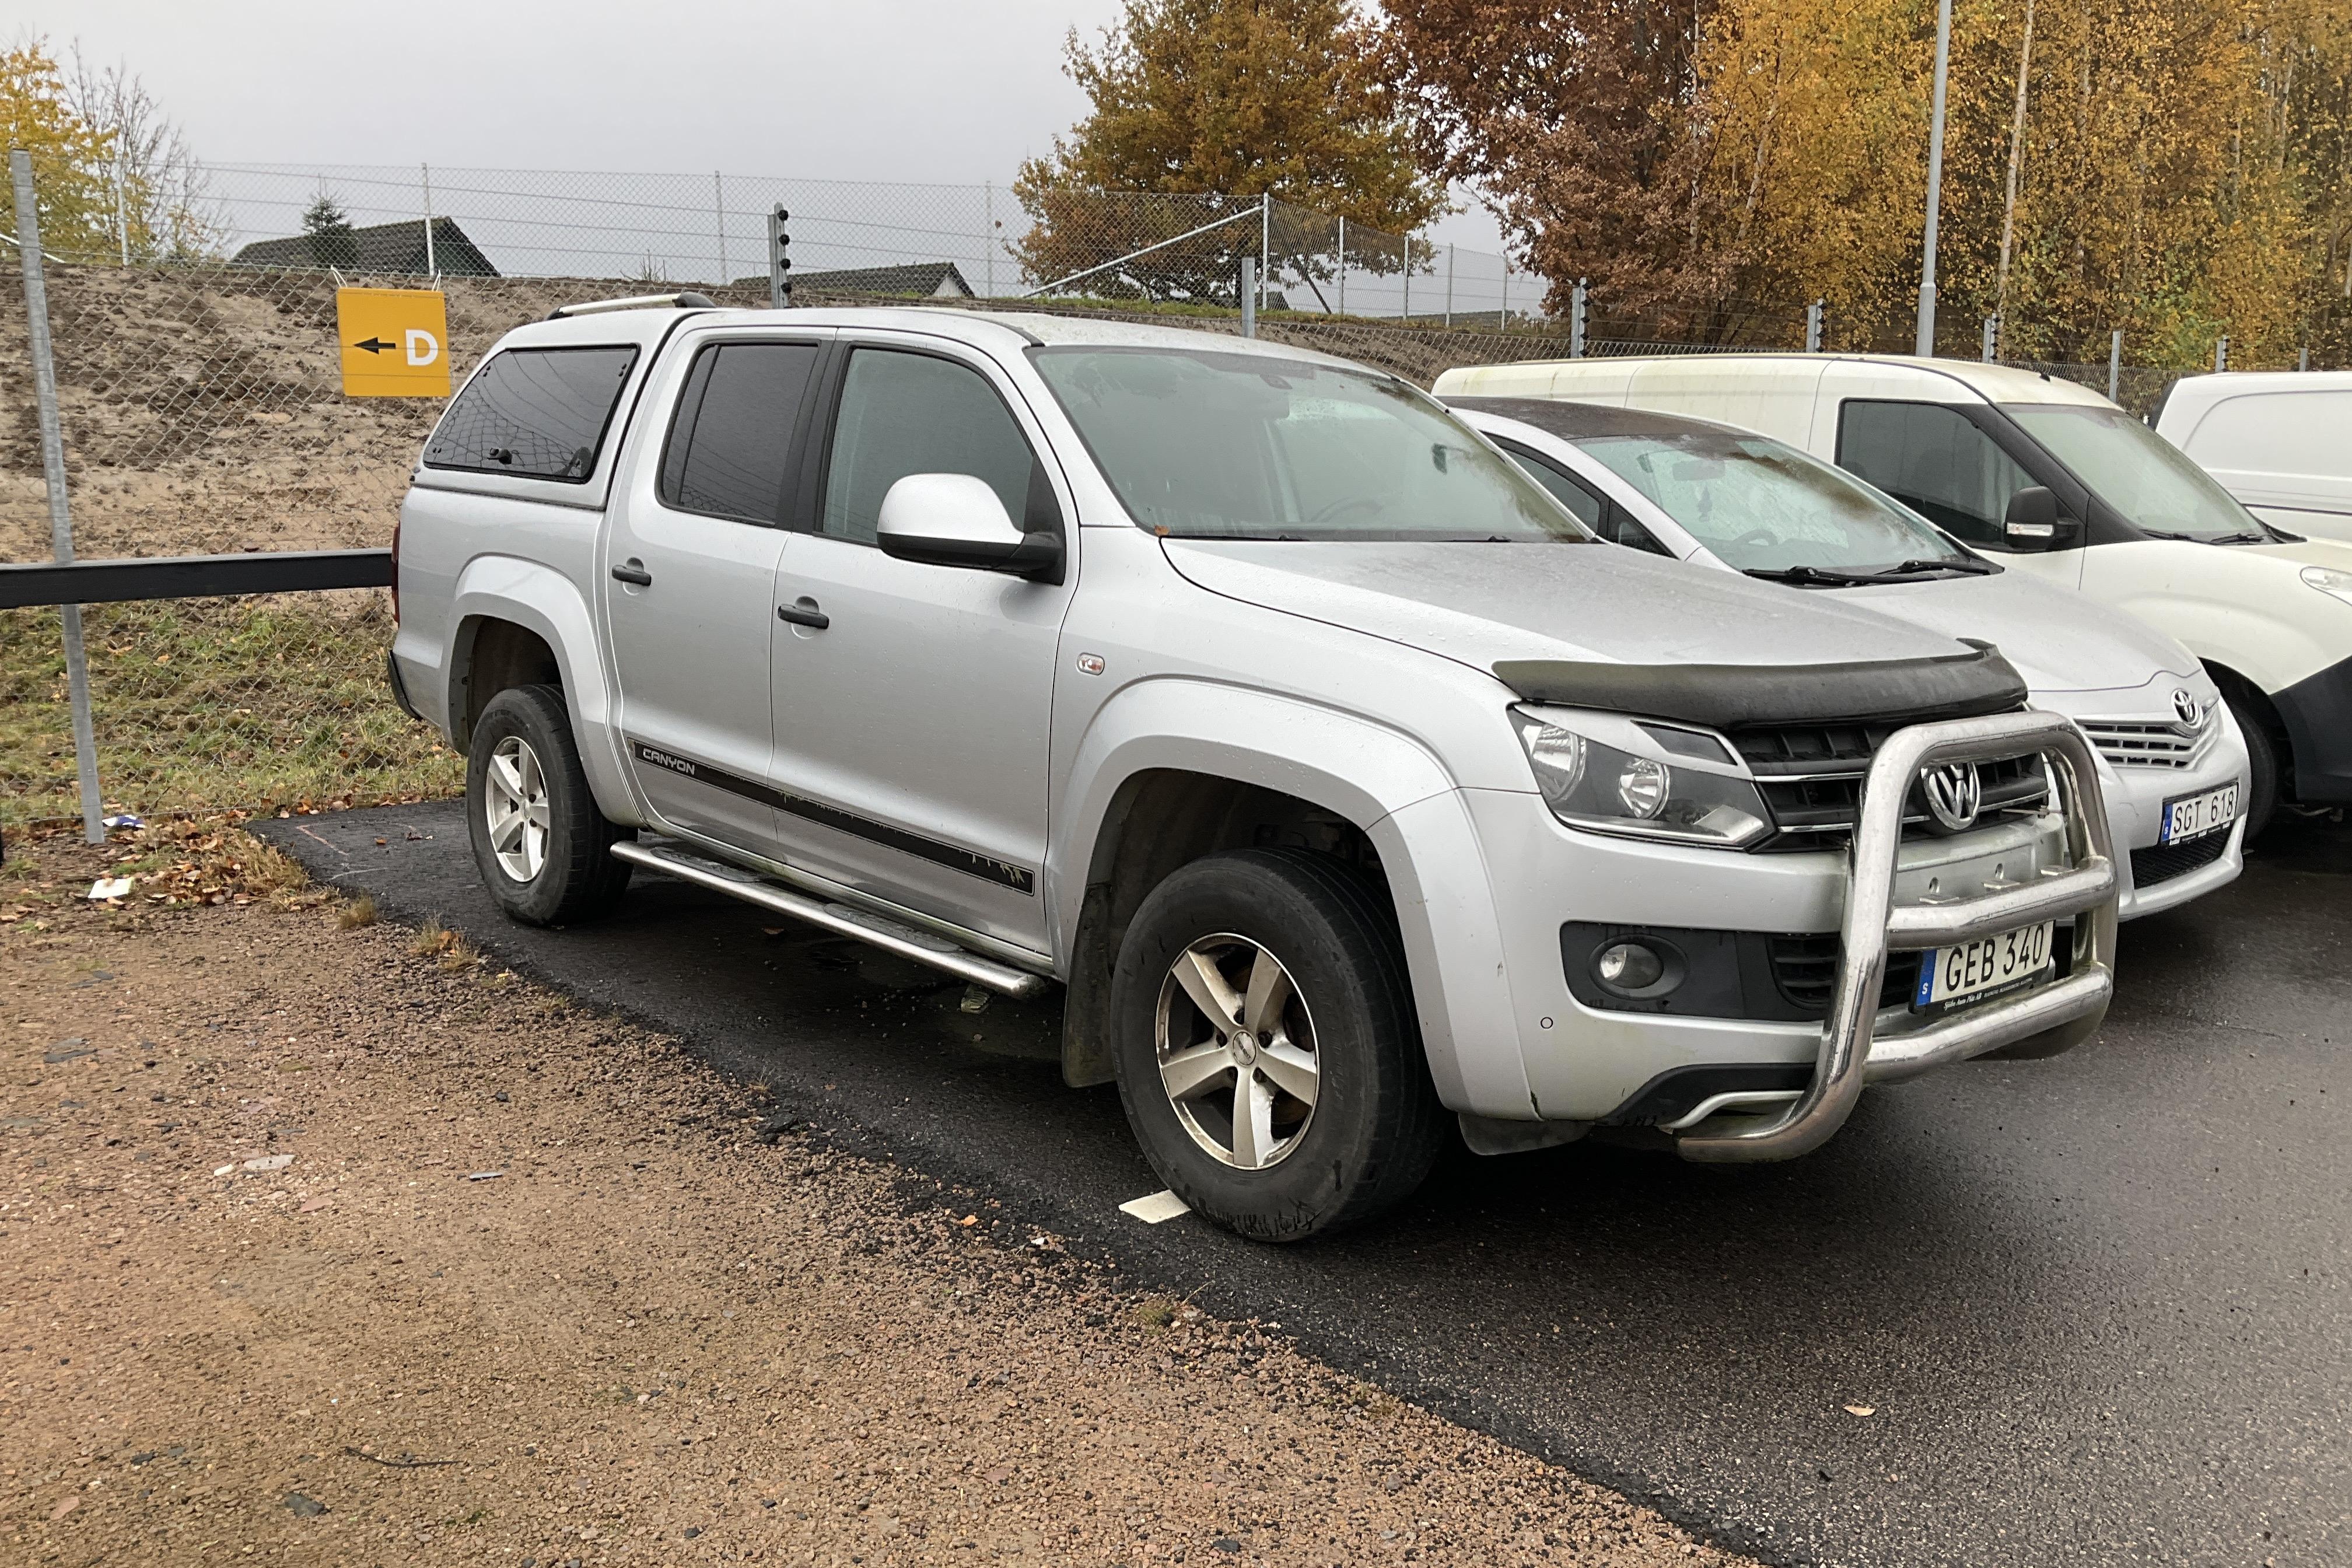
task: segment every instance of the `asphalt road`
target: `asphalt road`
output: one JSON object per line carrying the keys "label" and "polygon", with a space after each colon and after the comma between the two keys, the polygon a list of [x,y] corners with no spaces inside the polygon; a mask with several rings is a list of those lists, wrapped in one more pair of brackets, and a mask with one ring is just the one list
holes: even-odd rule
{"label": "asphalt road", "polygon": [[620,915],[591,928],[541,932],[506,923],[478,886],[458,808],[438,805],[261,824],[320,877],[367,890],[395,918],[436,915],[521,973],[676,1033],[853,1144],[1000,1194],[1009,1211],[1093,1246],[1141,1282],[1190,1292],[1213,1310],[1276,1320],[1308,1349],[1447,1415],[1641,1497],[1717,1540],[1778,1562],[1852,1564],[2339,1564],[2352,1561],[2352,1180],[2344,1153],[2352,1084],[2352,828],[2283,826],[2238,884],[2188,909],[2125,928],[2119,1001],[2099,1038],[2050,1063],[1977,1063],[1872,1093],[1827,1150],[1787,1165],[1717,1169],[1590,1144],[1496,1161],[1462,1157],[1392,1221],[1330,1242],[1279,1250],[1236,1242],[1189,1217],[1150,1228],[1114,1207],[1159,1186],[1128,1139],[1114,1090],[1067,1091],[1049,1059],[1059,1012],[1052,1003],[961,1012],[961,987],[905,963],[718,898],[643,874]]}

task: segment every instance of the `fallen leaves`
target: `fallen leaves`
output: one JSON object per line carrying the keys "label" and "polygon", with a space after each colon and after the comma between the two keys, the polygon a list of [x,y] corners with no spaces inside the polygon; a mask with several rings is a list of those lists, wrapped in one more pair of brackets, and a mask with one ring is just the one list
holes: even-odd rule
{"label": "fallen leaves", "polygon": [[1843,1408],[1850,1415],[1859,1417],[1868,1417],[1875,1415],[1875,1406],[1857,1404],[1845,1404]]}

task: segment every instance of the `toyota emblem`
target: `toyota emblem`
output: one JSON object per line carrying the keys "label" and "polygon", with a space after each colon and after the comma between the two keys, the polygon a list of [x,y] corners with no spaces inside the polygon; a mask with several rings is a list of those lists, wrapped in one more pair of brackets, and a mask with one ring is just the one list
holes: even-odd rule
{"label": "toyota emblem", "polygon": [[1924,770],[1919,777],[1929,810],[1937,826],[1948,833],[1960,833],[1974,826],[1981,810],[1982,792],[1980,777],[1973,764],[1955,763]]}
{"label": "toyota emblem", "polygon": [[2193,693],[2186,689],[2177,689],[2171,695],[2172,705],[2181,724],[2193,729],[2200,724],[2203,712]]}

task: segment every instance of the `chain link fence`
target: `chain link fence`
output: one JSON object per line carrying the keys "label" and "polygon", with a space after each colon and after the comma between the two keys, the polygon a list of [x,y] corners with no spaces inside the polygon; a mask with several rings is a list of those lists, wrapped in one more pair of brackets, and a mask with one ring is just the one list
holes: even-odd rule
{"label": "chain link fence", "polygon": [[[160,215],[122,200],[44,216],[46,283],[76,551],[86,559],[383,547],[439,400],[344,396],[335,322],[338,286],[439,287],[446,300],[450,371],[460,381],[501,334],[568,301],[691,286],[730,306],[767,304],[766,216],[788,208],[796,304],[908,302],[1045,310],[1239,331],[1243,258],[1255,262],[1259,334],[1375,365],[1424,385],[1453,365],[1566,357],[1571,323],[1545,312],[1546,280],[1511,268],[1504,258],[1367,228],[1286,203],[1212,196],[1061,192],[1019,201],[1008,188],[678,175],[215,164]],[[105,808],[144,815],[207,808],[290,809],[444,795],[460,785],[461,763],[393,705],[381,673],[394,620],[383,589],[91,605],[84,627]],[[71,816],[77,784],[58,610],[0,609],[0,826]],[[0,378],[10,416],[0,428],[0,563],[49,560],[50,528],[30,369],[25,293],[12,250],[0,258]],[[1624,307],[1598,294],[1588,300],[1583,352],[1624,354],[1804,347],[1804,309],[1735,301]],[[2170,373],[2127,372],[2126,405],[2152,404]],[[2105,387],[2105,366],[2035,366]]]}

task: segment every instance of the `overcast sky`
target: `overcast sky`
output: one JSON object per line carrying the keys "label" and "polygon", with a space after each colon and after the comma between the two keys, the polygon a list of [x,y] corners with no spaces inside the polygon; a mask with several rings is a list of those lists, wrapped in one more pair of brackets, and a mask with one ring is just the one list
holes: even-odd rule
{"label": "overcast sky", "polygon": [[[95,60],[127,63],[184,127],[199,155],[213,162],[400,164],[614,171],[709,171],[814,178],[959,183],[1005,180],[1086,111],[1085,98],[1061,72],[1063,37],[1075,26],[1090,37],[1119,11],[1117,0],[992,0],[984,5],[929,0],[710,0],[677,10],[604,0],[414,0],[394,7],[308,0],[5,0],[13,34],[41,32],[60,54],[76,41]],[[1491,219],[1475,210],[1442,222],[1435,236],[1467,247],[1499,248]]]}

